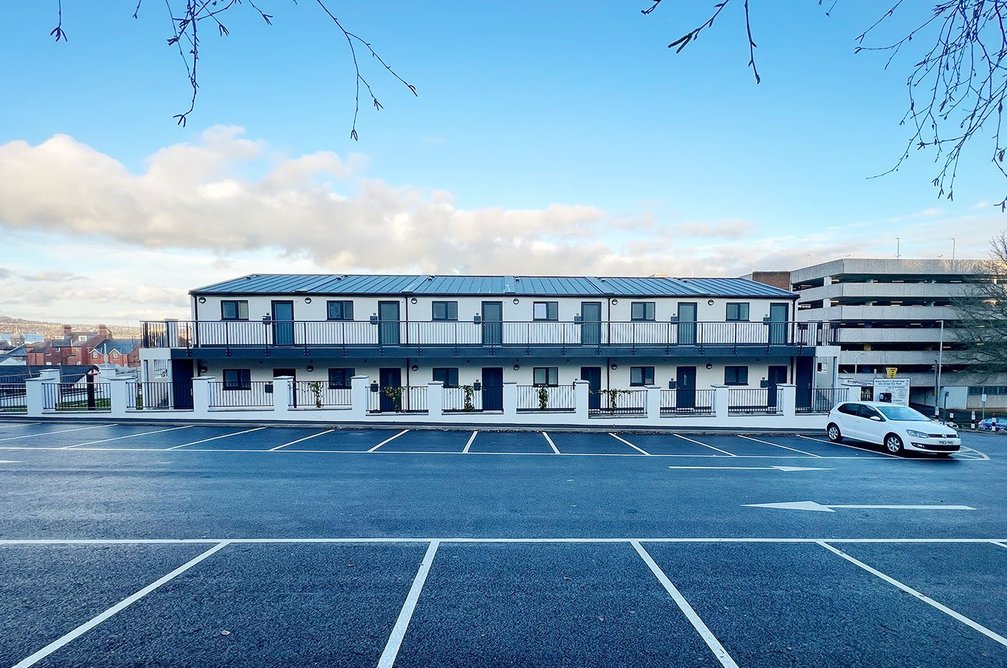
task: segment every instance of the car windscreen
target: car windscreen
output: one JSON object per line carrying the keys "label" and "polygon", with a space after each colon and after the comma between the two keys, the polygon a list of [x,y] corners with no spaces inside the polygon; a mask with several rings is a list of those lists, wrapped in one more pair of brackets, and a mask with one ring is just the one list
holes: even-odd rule
{"label": "car windscreen", "polygon": [[875,406],[887,419],[895,421],[928,421],[925,416],[913,409],[903,406],[889,405],[891,406]]}

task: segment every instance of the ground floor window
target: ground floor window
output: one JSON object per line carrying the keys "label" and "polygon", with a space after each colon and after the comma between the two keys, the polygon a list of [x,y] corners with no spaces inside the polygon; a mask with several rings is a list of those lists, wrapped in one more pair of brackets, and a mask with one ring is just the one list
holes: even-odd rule
{"label": "ground floor window", "polygon": [[535,367],[533,370],[533,384],[536,386],[558,386],[558,367]]}
{"label": "ground floor window", "polygon": [[444,387],[449,388],[458,387],[459,379],[459,368],[433,368],[432,373],[433,381],[438,382],[442,382]]}
{"label": "ground floor window", "polygon": [[223,369],[223,390],[251,390],[251,378],[250,369]]}
{"label": "ground floor window", "polygon": [[351,386],[351,379],[355,374],[354,368],[330,368],[328,371],[328,385],[329,389],[349,389]]}
{"label": "ground floor window", "polygon": [[651,366],[630,367],[630,386],[649,386],[654,385],[655,373],[655,367]]}
{"label": "ground floor window", "polygon": [[748,366],[725,366],[725,385],[748,385]]}

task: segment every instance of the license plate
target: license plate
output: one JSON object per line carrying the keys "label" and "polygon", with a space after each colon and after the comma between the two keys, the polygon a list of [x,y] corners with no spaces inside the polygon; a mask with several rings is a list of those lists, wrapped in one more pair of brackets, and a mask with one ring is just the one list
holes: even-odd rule
{"label": "license plate", "polygon": [[941,445],[953,445],[954,443],[953,441],[949,440],[943,440],[939,441],[940,446]]}

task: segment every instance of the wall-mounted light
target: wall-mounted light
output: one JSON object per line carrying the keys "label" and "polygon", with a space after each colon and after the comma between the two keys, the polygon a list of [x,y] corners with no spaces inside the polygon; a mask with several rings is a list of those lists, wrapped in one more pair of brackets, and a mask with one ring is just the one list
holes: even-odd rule
{"label": "wall-mounted light", "polygon": [[306,366],[306,370],[309,372],[315,371],[314,370],[314,366],[310,364]]}
{"label": "wall-mounted light", "polygon": [[410,303],[415,304],[419,303],[418,302],[418,299],[414,297],[412,299],[411,297]]}
{"label": "wall-mounted light", "polygon": [[616,305],[619,303],[618,300],[613,298],[611,301],[611,304]]}
{"label": "wall-mounted light", "polygon": [[519,363],[515,363],[512,368],[513,368],[514,371],[518,371],[521,368]]}
{"label": "wall-mounted light", "polygon": [[714,301],[713,299],[709,299],[707,303],[709,307],[710,306],[713,306],[715,302]]}
{"label": "wall-mounted light", "polygon": [[208,372],[208,368],[204,363],[200,363],[197,368],[197,370],[200,375]]}
{"label": "wall-mounted light", "polygon": [[198,302],[202,304],[205,303],[206,303],[206,298],[202,296],[201,295],[198,299]]}
{"label": "wall-mounted light", "polygon": [[519,298],[515,298],[512,300],[515,305],[520,303],[520,299]]}
{"label": "wall-mounted light", "polygon": [[304,300],[305,305],[306,304],[310,304],[312,303],[312,299],[310,297],[306,297]]}
{"label": "wall-mounted light", "polygon": [[416,372],[414,371],[418,371],[419,368],[417,364],[413,364],[411,367],[411,371]]}
{"label": "wall-mounted light", "polygon": [[713,367],[712,363],[707,363],[705,367],[708,370],[712,369]]}
{"label": "wall-mounted light", "polygon": [[610,368],[613,370],[619,369],[618,368],[618,364],[614,363],[612,363]]}

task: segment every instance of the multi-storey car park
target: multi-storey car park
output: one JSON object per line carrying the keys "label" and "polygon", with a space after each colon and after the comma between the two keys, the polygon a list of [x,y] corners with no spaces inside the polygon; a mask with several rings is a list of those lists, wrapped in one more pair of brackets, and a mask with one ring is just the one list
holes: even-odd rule
{"label": "multi-storey car park", "polygon": [[632,389],[656,386],[673,390],[673,407],[685,410],[709,402],[715,385],[752,390],[752,404],[774,405],[777,385],[795,384],[798,408],[812,403],[817,355],[830,355],[831,329],[820,324],[794,320],[797,294],[750,280],[722,278],[400,275],[248,275],[190,291],[192,320],[144,322],[142,365],[144,380],[172,379],[175,409],[191,404],[192,377],[212,376],[221,395],[246,395],[261,385],[267,393],[275,377],[293,377],[296,402],[322,401],[322,395],[349,391],[352,377],[369,376],[374,411],[409,410],[411,401],[422,401],[410,390],[439,380],[444,386],[444,410],[501,411],[504,384],[515,383],[519,408],[562,408],[573,401],[573,381],[587,381],[592,411],[625,406]]}

